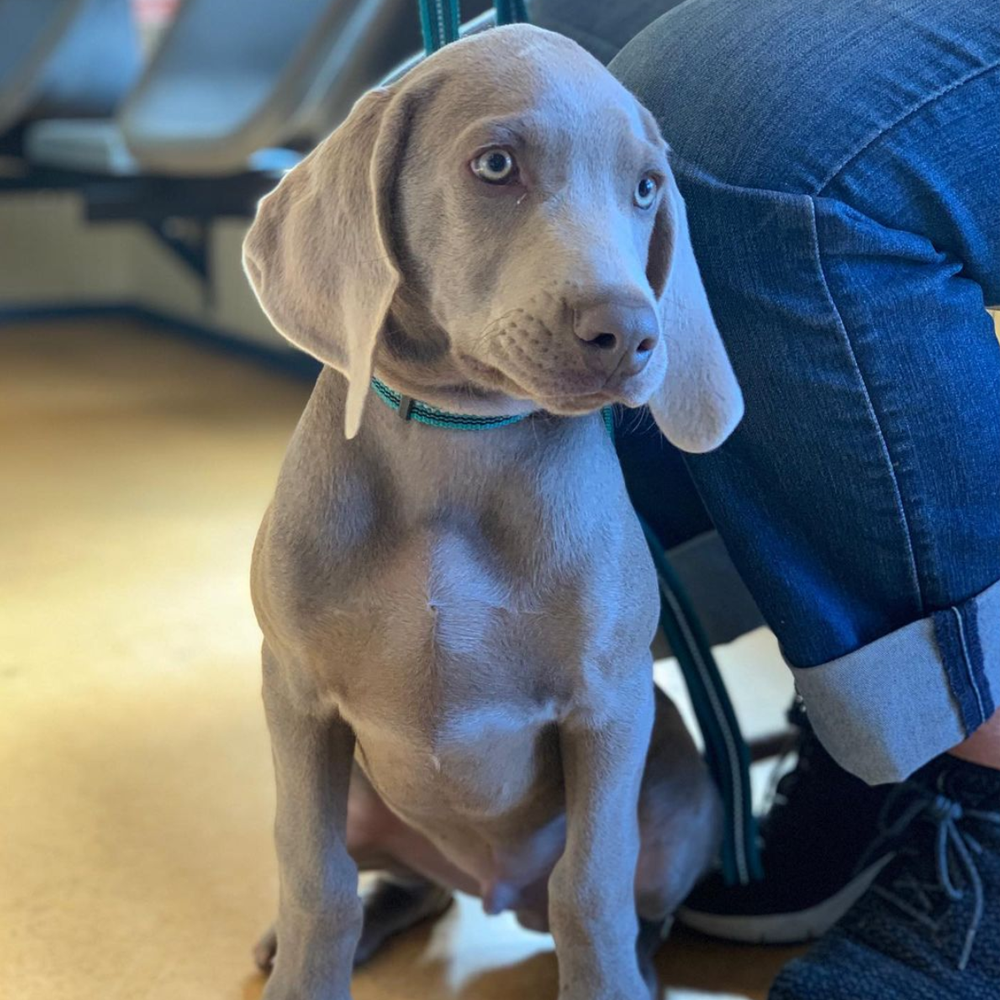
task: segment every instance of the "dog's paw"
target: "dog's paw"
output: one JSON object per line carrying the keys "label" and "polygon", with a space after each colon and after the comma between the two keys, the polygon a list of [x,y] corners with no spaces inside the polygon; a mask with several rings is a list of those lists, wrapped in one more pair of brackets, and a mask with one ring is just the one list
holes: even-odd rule
{"label": "dog's paw", "polygon": [[273,925],[258,941],[254,946],[252,952],[255,964],[262,972],[268,972],[272,970],[277,949],[277,939],[276,930]]}
{"label": "dog's paw", "polygon": [[[261,1000],[352,1000],[349,984],[345,984],[341,977],[335,977],[321,973],[310,974],[301,969],[295,970],[291,973],[282,970],[280,965],[271,973],[264,988]],[[341,978],[340,984],[334,985],[333,978]]]}
{"label": "dog's paw", "polygon": [[600,976],[600,982],[595,982],[595,976],[584,974],[577,978],[571,973],[564,979],[561,971],[559,1000],[650,1000],[659,1000],[659,988],[657,975],[651,964],[640,970],[638,962],[630,969],[618,968]]}

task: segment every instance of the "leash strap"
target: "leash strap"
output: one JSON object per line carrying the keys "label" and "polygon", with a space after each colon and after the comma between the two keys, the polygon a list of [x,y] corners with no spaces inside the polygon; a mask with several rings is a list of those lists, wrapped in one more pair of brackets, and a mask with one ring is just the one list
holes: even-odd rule
{"label": "leash strap", "polygon": [[661,599],[660,623],[680,666],[704,740],[706,762],[723,798],[725,818],[721,855],[722,873],[727,884],[745,885],[763,877],[752,799],[749,768],[750,756],[729,696],[701,624],[683,587],[658,539],[646,522],[639,517],[656,569]]}
{"label": "leash strap", "polygon": [[[460,9],[459,0],[419,0],[421,26],[426,54],[429,55],[460,37]],[[495,18],[497,26],[502,25],[527,22],[528,18],[524,0],[495,0]]]}
{"label": "leash strap", "polygon": [[517,23],[525,23],[529,21],[524,0],[498,0],[495,4],[497,26]]}
{"label": "leash strap", "polygon": [[458,39],[460,17],[458,0],[419,0],[421,25],[426,53],[430,55],[445,45]]}

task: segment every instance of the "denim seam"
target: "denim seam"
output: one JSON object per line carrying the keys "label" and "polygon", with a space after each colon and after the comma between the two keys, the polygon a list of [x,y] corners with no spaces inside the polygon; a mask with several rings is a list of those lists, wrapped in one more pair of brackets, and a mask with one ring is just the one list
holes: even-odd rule
{"label": "denim seam", "polygon": [[822,286],[849,354],[850,360],[861,386],[869,416],[876,430],[889,477],[892,484],[897,512],[904,530],[912,585],[921,613],[924,607],[922,590],[917,569],[912,534],[902,498],[901,491],[883,429],[845,324],[832,292],[823,263],[817,219],[816,197],[807,195],[810,214],[815,261]]}
{"label": "denim seam", "polygon": [[983,637],[979,604],[966,602],[962,607],[962,612],[971,623],[969,648],[970,652],[970,665],[976,689],[983,701],[983,722],[991,718],[997,708],[993,687],[987,672],[987,665],[983,647]]}
{"label": "denim seam", "polygon": [[879,128],[875,134],[847,156],[821,183],[813,195],[818,197],[856,160],[875,143],[902,124],[909,118],[949,93],[982,76],[1000,68],[1000,59],[985,67],[981,67],[969,72],[963,77],[927,96],[904,112],[894,120]]}
{"label": "denim seam", "polygon": [[938,653],[964,735],[969,736],[984,721],[983,714],[979,709],[978,687],[975,682],[975,674],[960,608],[953,605],[945,609],[933,612],[931,616]]}
{"label": "denim seam", "polygon": [[987,720],[982,697],[975,679],[973,667],[966,638],[963,618],[961,610],[953,605],[952,610],[956,617],[958,624],[958,633],[963,657],[964,665],[967,674],[970,687],[974,693],[979,713],[978,726]]}

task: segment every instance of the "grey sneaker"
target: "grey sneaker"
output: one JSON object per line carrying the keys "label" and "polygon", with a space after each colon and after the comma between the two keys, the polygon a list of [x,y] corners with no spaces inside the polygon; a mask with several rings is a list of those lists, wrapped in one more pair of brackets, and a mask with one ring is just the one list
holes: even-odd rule
{"label": "grey sneaker", "polygon": [[857,903],[806,955],[787,964],[775,981],[768,1000],[998,1000],[1000,996],[1000,772],[943,755],[921,769],[911,779],[895,787],[884,808],[880,823],[883,837],[895,843],[896,854]]}

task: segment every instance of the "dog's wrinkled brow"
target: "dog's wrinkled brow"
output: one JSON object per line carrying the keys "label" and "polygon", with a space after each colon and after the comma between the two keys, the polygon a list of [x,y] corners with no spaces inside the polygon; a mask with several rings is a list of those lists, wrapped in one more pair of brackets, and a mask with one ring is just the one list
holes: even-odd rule
{"label": "dog's wrinkled brow", "polygon": [[505,116],[480,119],[470,124],[460,135],[459,139],[462,144],[472,147],[494,144],[511,146],[515,148],[522,148],[537,144],[547,133],[526,116],[520,115]]}
{"label": "dog's wrinkled brow", "polygon": [[[513,114],[479,119],[473,122],[458,135],[458,142],[462,148],[469,151],[491,145],[508,146],[515,150],[544,149],[550,156],[568,152],[579,139],[579,131],[551,116]],[[617,141],[610,139],[613,147],[638,160],[645,161],[649,167],[660,166],[665,160],[665,145],[642,117],[630,115],[623,107],[608,108],[601,121],[594,121],[593,126],[605,135],[605,142],[609,141],[609,134],[618,133]]]}
{"label": "dog's wrinkled brow", "polygon": [[627,135],[630,140],[629,145],[639,153],[640,158],[648,159],[654,164],[663,160],[665,153],[665,145],[660,137],[654,120],[648,112],[636,105],[630,111],[620,106],[609,110],[607,120],[604,124],[605,132],[610,131],[612,120],[620,126],[622,140]]}

